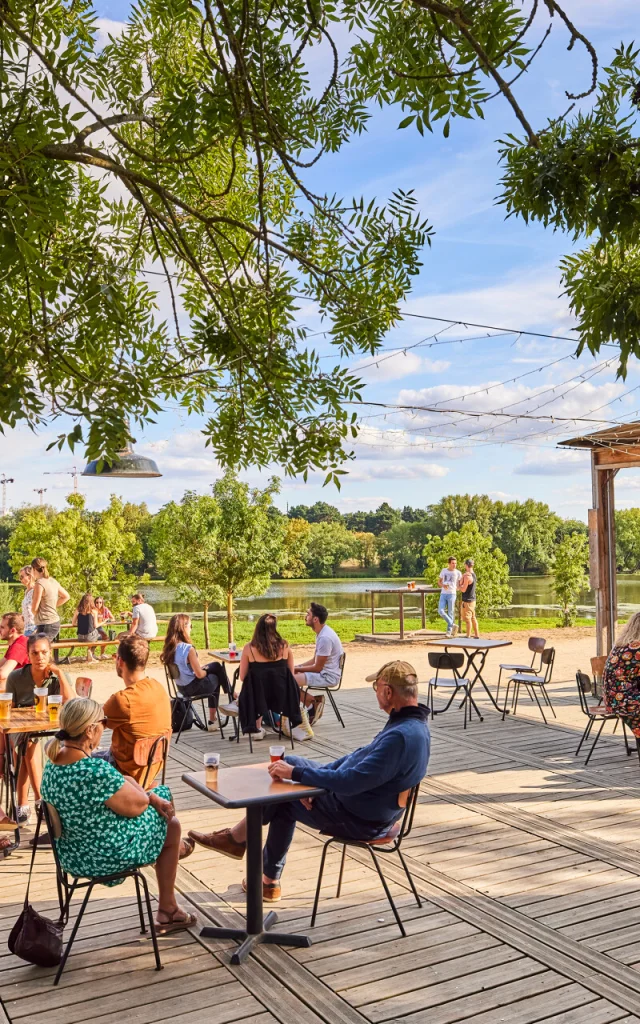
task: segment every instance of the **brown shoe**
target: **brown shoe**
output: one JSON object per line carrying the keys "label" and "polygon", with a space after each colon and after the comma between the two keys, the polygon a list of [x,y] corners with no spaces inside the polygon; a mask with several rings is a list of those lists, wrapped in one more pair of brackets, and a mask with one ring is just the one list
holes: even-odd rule
{"label": "brown shoe", "polygon": [[[278,902],[281,898],[281,886],[279,882],[271,882],[267,883],[263,881],[263,902]],[[243,891],[246,893],[247,889],[247,884],[246,879],[243,879],[242,886]]]}
{"label": "brown shoe", "polygon": [[201,833],[193,830],[188,831],[188,837],[198,844],[206,848],[220,853],[234,860],[242,860],[246,851],[246,843],[241,843],[236,841],[231,834],[231,830],[228,828],[208,834]]}

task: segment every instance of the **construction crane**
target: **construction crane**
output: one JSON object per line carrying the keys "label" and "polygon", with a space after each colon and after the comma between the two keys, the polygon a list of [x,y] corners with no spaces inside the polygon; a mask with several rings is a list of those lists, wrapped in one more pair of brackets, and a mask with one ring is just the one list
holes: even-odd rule
{"label": "construction crane", "polygon": [[78,477],[79,473],[75,465],[73,468],[65,471],[45,471],[44,475],[69,475],[73,476],[73,485],[74,493],[77,494],[78,492]]}
{"label": "construction crane", "polygon": [[4,473],[0,481],[1,486],[2,484],[2,517],[6,516],[6,488],[7,484],[14,482],[14,478],[8,478]]}
{"label": "construction crane", "polygon": [[43,506],[43,495],[47,490],[47,488],[33,488],[34,492],[39,494],[40,496],[40,506]]}

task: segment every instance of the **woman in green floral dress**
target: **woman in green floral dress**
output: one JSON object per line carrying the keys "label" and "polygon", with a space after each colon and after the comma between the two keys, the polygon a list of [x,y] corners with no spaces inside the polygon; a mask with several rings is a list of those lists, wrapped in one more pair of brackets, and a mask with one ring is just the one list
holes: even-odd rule
{"label": "woman in green floral dress", "polygon": [[[195,926],[196,918],[178,906],[175,897],[175,881],[181,848],[180,824],[175,814],[169,789],[162,785],[148,793],[132,779],[122,775],[106,761],[90,755],[100,742],[106,720],[100,705],[88,698],[77,698],[63,705],[60,714],[60,730],[47,748],[48,762],[45,766],[42,783],[42,796],[58,813],[62,829],[56,848],[63,869],[73,876],[97,877],[119,873],[133,867],[154,864],[158,881],[159,903],[157,925],[159,934]],[[183,856],[191,850],[187,847],[181,851]]]}
{"label": "woman in green floral dress", "polygon": [[633,732],[636,738],[640,738],[640,613],[635,613],[629,620],[608,656],[603,673],[603,690],[605,706],[613,713],[619,715]]}

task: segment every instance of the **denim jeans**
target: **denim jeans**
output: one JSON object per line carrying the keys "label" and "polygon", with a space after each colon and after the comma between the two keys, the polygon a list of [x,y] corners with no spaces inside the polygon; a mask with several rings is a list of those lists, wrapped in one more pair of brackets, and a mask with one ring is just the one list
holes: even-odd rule
{"label": "denim jeans", "polygon": [[385,835],[389,830],[392,823],[366,822],[360,819],[356,821],[340,803],[334,793],[326,792],[314,798],[311,809],[305,808],[300,800],[283,803],[266,805],[263,814],[263,823],[270,825],[263,854],[263,870],[266,877],[273,880],[279,879],[284,867],[288,851],[294,836],[296,824],[300,822],[327,835],[335,835],[358,840],[368,840]]}
{"label": "denim jeans", "polygon": [[438,613],[447,623],[447,630],[450,632],[454,624],[455,594],[445,591],[441,591],[439,600]]}

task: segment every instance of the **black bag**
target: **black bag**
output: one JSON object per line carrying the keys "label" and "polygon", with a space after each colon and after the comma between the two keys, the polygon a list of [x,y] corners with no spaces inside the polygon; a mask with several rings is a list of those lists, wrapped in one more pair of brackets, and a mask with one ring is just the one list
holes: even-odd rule
{"label": "black bag", "polygon": [[171,699],[171,716],[172,732],[175,733],[179,732],[182,725],[182,731],[190,730],[194,724],[195,718],[190,702],[186,701],[183,697],[179,696]]}
{"label": "black bag", "polygon": [[62,955],[64,922],[62,913],[57,923],[38,913],[28,901],[30,883],[32,874],[43,811],[41,807],[38,812],[37,825],[33,842],[31,862],[23,910],[13,927],[8,938],[8,946],[11,953],[30,963],[40,967],[51,967],[59,965]]}

